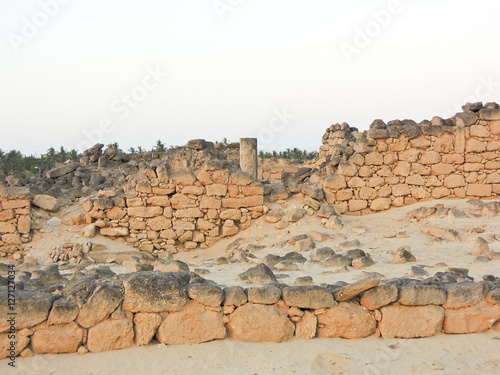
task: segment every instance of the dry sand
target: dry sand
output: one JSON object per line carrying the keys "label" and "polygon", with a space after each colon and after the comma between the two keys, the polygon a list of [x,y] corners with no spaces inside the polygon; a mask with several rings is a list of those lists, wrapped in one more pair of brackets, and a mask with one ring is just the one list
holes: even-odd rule
{"label": "dry sand", "polygon": [[[487,332],[481,334],[459,335],[442,335],[430,338],[409,340],[370,338],[358,340],[328,339],[298,340],[280,344],[258,343],[243,343],[227,340],[192,346],[167,346],[155,344],[146,347],[96,354],[45,355],[17,360],[18,370],[4,370],[7,361],[1,361],[2,374],[157,374],[409,374],[500,374],[500,333]],[[378,272],[388,278],[406,276],[412,265],[424,265],[431,276],[450,267],[468,268],[477,282],[486,274],[500,275],[500,260],[483,263],[474,263],[474,256],[468,254],[478,236],[493,238],[500,234],[499,219],[485,216],[457,218],[451,215],[441,218],[433,216],[420,222],[409,222],[408,212],[420,207],[441,204],[447,207],[464,207],[466,200],[441,200],[426,202],[363,217],[343,216],[345,227],[340,231],[328,231],[316,216],[309,216],[281,231],[261,218],[253,226],[230,239],[222,240],[209,249],[177,254],[174,258],[187,262],[192,269],[201,268],[210,271],[204,277],[225,285],[247,285],[237,280],[237,275],[253,265],[246,263],[215,265],[212,260],[227,255],[226,247],[237,238],[244,238],[246,243],[265,245],[265,249],[254,252],[256,264],[268,253],[283,255],[295,249],[292,245],[277,245],[296,235],[314,230],[331,233],[341,233],[349,240],[358,239],[361,243],[360,248],[370,253],[376,264],[365,269],[339,273],[334,269],[311,263],[299,264],[299,271],[282,272],[290,277],[281,278],[280,282],[292,284],[298,276],[312,276],[315,283],[332,283],[340,280],[351,282],[362,278],[365,272]],[[47,229],[39,241],[33,243],[30,256],[45,257],[53,246],[68,242],[87,242],[76,233],[76,228],[60,226]],[[458,242],[445,242],[430,244],[433,238],[421,232],[425,225],[457,230],[463,239]],[[394,251],[402,246],[409,246],[417,259],[417,263],[390,264]],[[127,245],[99,236],[91,241],[106,245],[111,258],[115,252],[136,250]],[[317,246],[329,246],[338,251],[337,246],[346,239],[334,238],[323,242]],[[500,242],[491,239],[490,247],[491,251],[500,251]],[[388,232],[405,234],[399,238],[386,238]],[[357,227],[364,227],[367,233],[357,234],[352,230]],[[130,272],[126,267],[114,266],[116,272]],[[472,228],[480,228],[485,232],[480,234]],[[304,257],[309,258],[310,252],[304,252]],[[435,266],[443,261],[447,266]]]}

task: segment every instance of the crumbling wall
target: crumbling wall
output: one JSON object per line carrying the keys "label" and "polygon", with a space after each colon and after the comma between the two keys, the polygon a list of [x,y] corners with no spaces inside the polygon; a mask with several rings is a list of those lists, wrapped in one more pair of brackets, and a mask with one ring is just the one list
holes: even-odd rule
{"label": "crumbling wall", "polygon": [[31,240],[31,197],[28,188],[5,188],[0,190],[0,256],[12,255],[18,260],[23,252],[23,245]]}
{"label": "crumbling wall", "polygon": [[136,175],[130,177],[121,194],[115,190],[104,190],[99,192],[96,198],[89,199],[82,204],[86,223],[94,225],[99,228],[102,235],[124,240],[143,251],[156,255],[160,252],[176,253],[180,249],[189,250],[211,246],[220,239],[237,233],[263,214],[264,189],[261,183],[255,180],[247,173],[235,170],[223,169],[223,163],[218,160],[206,160],[196,169],[191,170],[186,166],[159,160],[157,163],[150,163]]}
{"label": "crumbling wall", "polygon": [[324,188],[326,200],[341,212],[368,213],[411,204],[423,200],[443,198],[485,198],[500,195],[500,108],[495,102],[484,106],[480,103],[464,105],[464,112],[445,120],[435,116],[431,121],[424,121],[419,124],[411,120],[391,121],[387,124],[380,120],[374,120],[369,131],[361,133],[345,124],[332,125],[325,133],[320,151],[319,172],[311,179]]}
{"label": "crumbling wall", "polygon": [[299,162],[295,160],[283,159],[272,158],[268,159],[258,158],[258,179],[263,180],[267,180],[271,183],[281,182],[282,174],[287,172],[293,174],[297,173],[298,170],[304,166],[304,163]]}
{"label": "crumbling wall", "polygon": [[333,338],[359,339],[373,335],[384,338],[410,338],[427,337],[442,334],[460,334],[500,330],[500,280],[491,276],[483,282],[472,282],[458,269],[452,269],[426,282],[407,279],[397,279],[381,284],[378,278],[369,278],[350,284],[342,283],[324,286],[290,286],[274,284],[263,287],[223,287],[198,280],[191,281],[192,276],[188,273],[141,272],[113,277],[91,275],[71,279],[57,296],[44,292],[19,290],[16,294],[15,323],[11,326],[7,293],[0,293],[0,358],[38,354],[102,352],[149,344],[153,338],[167,345],[191,345],[229,337],[237,341],[252,342],[286,342],[294,336],[302,339]]}

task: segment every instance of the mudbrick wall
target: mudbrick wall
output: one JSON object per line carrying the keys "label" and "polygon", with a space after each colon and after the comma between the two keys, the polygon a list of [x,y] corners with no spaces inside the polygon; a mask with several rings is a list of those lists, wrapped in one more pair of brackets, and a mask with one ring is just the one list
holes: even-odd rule
{"label": "mudbrick wall", "polygon": [[[483,282],[459,282],[469,278],[458,269],[451,269],[426,281],[398,279],[381,284],[378,278],[370,278],[350,284],[341,283],[323,286],[285,286],[276,284],[263,287],[221,287],[210,283],[193,281],[190,273],[166,273],[153,271],[106,277],[94,275],[77,277],[67,282],[59,294],[20,290],[16,291],[15,322],[11,325],[6,291],[0,294],[0,358],[49,353],[101,352],[149,344],[153,338],[167,345],[195,344],[228,337],[244,342],[285,342],[295,336],[304,339],[337,337],[355,339],[374,335],[384,338],[408,338],[427,337],[442,334],[461,334],[500,329],[500,279],[488,275]],[[58,276],[51,270],[52,279]]]}
{"label": "mudbrick wall", "polygon": [[498,104],[469,103],[463,107],[464,111],[449,119],[434,118],[430,121],[424,121],[418,124],[411,120],[396,120],[385,123],[381,120],[375,120],[368,131],[361,133],[345,123],[332,125],[325,133],[320,151],[319,172],[310,180],[324,188],[327,202],[334,205],[342,213],[368,213],[411,204],[423,200],[442,198],[474,198],[494,196],[500,194],[500,112]]}

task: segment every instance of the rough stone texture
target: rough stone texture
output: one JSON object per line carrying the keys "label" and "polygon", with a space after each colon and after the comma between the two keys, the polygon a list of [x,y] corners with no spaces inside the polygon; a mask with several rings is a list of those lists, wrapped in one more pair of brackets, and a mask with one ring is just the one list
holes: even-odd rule
{"label": "rough stone texture", "polygon": [[398,302],[403,305],[412,306],[435,305],[443,305],[446,301],[446,291],[442,287],[435,285],[431,285],[415,284],[413,285],[405,285],[400,288],[399,293],[399,298]]}
{"label": "rough stone texture", "polygon": [[247,296],[244,289],[242,287],[238,286],[231,286],[233,287],[228,287],[224,288],[225,299],[224,300],[223,304],[225,305],[229,305],[240,306],[245,304],[248,300]]}
{"label": "rough stone texture", "polygon": [[271,305],[277,303],[281,298],[282,292],[280,288],[274,285],[270,285],[265,287],[253,287],[247,289],[248,302],[250,303]]}
{"label": "rough stone texture", "polygon": [[188,288],[188,296],[192,299],[201,303],[207,306],[216,307],[221,305],[224,300],[224,292],[221,287],[201,284],[190,284]]}
{"label": "rough stone texture", "polygon": [[168,345],[188,345],[206,342],[217,339],[222,339],[226,337],[226,330],[222,318],[222,312],[207,310],[205,306],[195,301],[190,301],[182,311],[168,314],[164,321],[160,326],[157,333],[157,340]]}
{"label": "rough stone texture", "polygon": [[442,331],[444,316],[444,309],[440,306],[392,306],[386,306],[381,308],[382,319],[379,323],[379,328],[383,338],[413,338],[434,336]]}
{"label": "rough stone texture", "polygon": [[133,324],[131,320],[124,318],[120,319],[108,319],[101,322],[88,330],[87,347],[89,351],[95,353],[122,349],[132,347],[134,343],[134,333]]}
{"label": "rough stone texture", "polygon": [[316,309],[327,308],[335,306],[336,304],[331,293],[325,288],[318,286],[288,286],[283,288],[283,301],[289,306],[293,306],[308,309]]}
{"label": "rough stone texture", "polygon": [[179,277],[172,274],[165,274],[154,272],[143,272],[135,274],[131,274],[126,277],[123,284],[125,289],[123,305],[123,309],[133,312],[149,312],[178,311],[182,309],[186,304],[188,300],[185,290],[182,289],[183,284]]}
{"label": "rough stone texture", "polygon": [[[53,300],[53,296],[47,293],[20,290],[16,290],[15,296],[16,296],[15,306],[16,318],[16,329],[19,330],[33,327],[47,319]],[[8,320],[11,315],[7,315],[12,312],[9,308],[8,294],[7,287],[0,287],[0,332],[6,332],[10,327]]]}
{"label": "rough stone texture", "polygon": [[134,315],[134,325],[135,341],[135,345],[140,346],[147,345],[151,341],[155,334],[162,321],[162,317],[158,314],[152,313],[138,313]]}
{"label": "rough stone texture", "polygon": [[486,285],[482,283],[474,283],[464,283],[452,284],[446,287],[447,297],[446,301],[442,306],[447,309],[454,309],[478,304],[479,302],[483,301],[488,291],[488,289]]}
{"label": "rough stone texture", "polygon": [[233,340],[248,342],[282,342],[287,341],[293,336],[295,328],[294,324],[276,307],[267,305],[248,304],[239,307],[230,315],[230,319],[227,325],[229,335]]}
{"label": "rough stone texture", "polygon": [[107,284],[103,284],[96,287],[89,299],[81,308],[76,321],[79,325],[85,328],[89,328],[94,326],[98,323],[107,318],[118,306],[122,300],[121,292],[117,289]]}
{"label": "rough stone texture", "polygon": [[342,302],[346,301],[356,296],[365,291],[375,287],[380,283],[380,278],[376,277],[370,277],[351,284],[346,285],[340,288],[335,294],[335,300]]}
{"label": "rough stone texture", "polygon": [[269,267],[262,263],[251,268],[244,272],[238,275],[239,280],[248,282],[250,284],[254,284],[267,285],[277,283],[277,280],[274,274]]}
{"label": "rough stone texture", "polygon": [[318,320],[315,314],[307,310],[302,317],[301,320],[296,323],[295,334],[297,338],[306,339],[311,339],[316,336],[317,328],[317,322]]}
{"label": "rough stone texture", "polygon": [[496,321],[500,319],[500,305],[496,304],[491,304],[485,301],[483,301],[478,304],[472,306],[455,309],[445,309],[444,329],[445,333],[455,334],[483,332],[491,328]]}
{"label": "rough stone texture", "polygon": [[56,324],[62,324],[69,323],[75,320],[79,312],[78,306],[75,304],[63,298],[54,301],[52,308],[49,314],[47,322],[49,325]]}
{"label": "rough stone texture", "polygon": [[[11,348],[15,352],[15,356],[17,356],[29,345],[30,339],[29,337],[20,334],[20,332],[16,332],[16,339],[14,340],[10,339],[8,333],[0,333],[0,360],[11,356]],[[15,341],[15,344],[12,348],[11,343],[13,341]]]}
{"label": "rough stone texture", "polygon": [[35,352],[39,354],[73,353],[76,352],[83,339],[83,329],[79,327],[76,323],[72,322],[67,324],[50,325],[42,324],[42,327],[36,327],[35,332],[31,338],[31,344]]}
{"label": "rough stone texture", "polygon": [[325,313],[318,315],[318,324],[317,336],[321,338],[328,338],[339,337],[353,339],[366,337],[374,333],[376,328],[376,320],[370,312],[364,310],[359,304],[351,302],[340,302],[337,306],[327,309]]}
{"label": "rough stone texture", "polygon": [[361,305],[365,306],[370,310],[374,310],[387,305],[397,300],[398,296],[398,288],[394,285],[380,285],[364,292],[360,300]]}

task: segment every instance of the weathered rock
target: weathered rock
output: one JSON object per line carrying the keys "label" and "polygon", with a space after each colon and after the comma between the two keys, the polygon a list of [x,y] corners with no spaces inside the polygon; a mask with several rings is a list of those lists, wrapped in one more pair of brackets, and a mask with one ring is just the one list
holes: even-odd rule
{"label": "weathered rock", "polygon": [[315,243],[309,236],[308,238],[297,241],[296,240],[295,246],[295,250],[299,252],[302,252],[311,250],[315,248]]}
{"label": "weathered rock", "polygon": [[222,339],[226,337],[226,330],[222,318],[222,312],[207,310],[205,306],[195,301],[189,301],[182,311],[171,313],[167,316],[159,328],[156,336],[159,341],[168,345],[189,345],[201,343],[218,339]]}
{"label": "weathered rock", "polygon": [[288,341],[293,335],[295,328],[293,323],[278,308],[269,305],[248,304],[239,307],[230,315],[230,319],[227,325],[229,335],[233,340],[248,342],[281,342]]}
{"label": "weathered rock", "polygon": [[50,179],[57,178],[70,173],[74,171],[78,168],[79,164],[75,162],[70,162],[72,163],[65,164],[62,166],[54,168],[50,170],[46,173],[46,177]]}
{"label": "weathered rock", "polygon": [[352,263],[352,259],[348,258],[343,255],[337,254],[336,254],[324,260],[323,265],[326,267],[343,267],[350,266]]}
{"label": "weathered rock", "polygon": [[85,304],[81,308],[76,321],[79,325],[85,328],[89,328],[94,326],[98,323],[107,318],[118,306],[122,300],[122,296],[121,291],[107,284],[103,284],[96,287],[93,293]]}
{"label": "weathered rock", "polygon": [[414,218],[420,221],[426,218],[435,214],[437,210],[435,207],[421,207],[417,209],[410,212],[409,215]]}
{"label": "weathered rock", "polygon": [[394,285],[380,285],[364,292],[362,296],[360,301],[361,305],[365,306],[370,310],[374,310],[387,305],[397,300],[398,296],[398,288]]}
{"label": "weathered rock", "polygon": [[297,263],[305,263],[307,260],[304,256],[296,252],[289,252],[282,258],[285,260],[292,261],[290,262]]}
{"label": "weathered rock", "polygon": [[470,254],[473,255],[482,255],[487,254],[490,250],[489,246],[487,241],[481,237],[478,237]]}
{"label": "weathered rock", "polygon": [[258,304],[271,305],[277,303],[281,298],[282,292],[280,288],[273,285],[262,287],[252,287],[247,289],[248,302]]}
{"label": "weathered rock", "polygon": [[275,267],[280,271],[286,272],[287,271],[297,271],[299,270],[298,266],[294,263],[290,261],[286,260],[280,261],[282,262],[277,263]]}
{"label": "weathered rock", "polygon": [[485,301],[483,301],[478,304],[472,306],[455,309],[445,309],[444,329],[445,333],[454,334],[473,333],[486,331],[491,328],[496,321],[500,319],[500,305],[496,304],[491,304]]}
{"label": "weathered rock", "polygon": [[337,306],[327,309],[325,313],[318,316],[318,324],[317,337],[324,338],[328,338],[339,337],[351,339],[364,338],[374,333],[376,328],[376,320],[370,312],[366,311],[358,304],[350,302],[340,302]]}
{"label": "weathered rock", "polygon": [[190,299],[197,301],[207,306],[216,307],[221,305],[224,300],[224,292],[221,287],[215,286],[202,284],[198,284],[189,284],[188,289],[188,295]]}
{"label": "weathered rock", "polygon": [[299,322],[296,323],[295,334],[297,338],[306,339],[311,339],[316,336],[317,326],[317,318],[315,314],[309,311],[306,311]]}
{"label": "weathered rock", "polygon": [[100,234],[104,236],[117,237],[121,237],[128,236],[129,232],[128,228],[120,227],[107,227],[105,228],[101,228],[100,230]]}
{"label": "weathered rock", "polygon": [[134,322],[135,344],[139,346],[147,345],[151,341],[155,334],[162,321],[162,317],[158,314],[152,313],[138,313],[134,315]]}
{"label": "weathered rock", "polygon": [[[19,331],[15,333],[17,334],[14,341],[11,336],[9,339],[10,333],[0,333],[0,359],[7,358],[13,356],[18,356],[29,344],[30,338],[25,335],[21,335]],[[13,340],[15,345],[12,345]]]}
{"label": "weathered rock", "polygon": [[[53,296],[47,293],[20,290],[16,290],[15,297],[16,297],[15,304],[16,319],[15,320],[17,330],[33,327],[47,319],[53,300]],[[7,287],[0,287],[0,332],[5,332],[9,330],[10,324],[8,320],[11,316],[8,314],[12,312],[9,307],[8,292]]]}
{"label": "weathered rock", "polygon": [[89,351],[95,353],[127,348],[133,346],[134,333],[133,324],[131,320],[124,318],[120,319],[108,319],[101,322],[88,330],[87,347]]}
{"label": "weathered rock", "polygon": [[346,285],[340,288],[335,294],[335,300],[342,302],[346,301],[356,296],[365,291],[375,287],[380,283],[380,277],[370,277],[365,279],[364,279],[354,283]]}
{"label": "weathered rock", "polygon": [[325,288],[318,286],[287,286],[283,288],[283,301],[289,306],[293,306],[308,309],[319,309],[332,307],[336,305],[332,294]]}
{"label": "weathered rock", "polygon": [[409,251],[405,249],[398,249],[394,255],[393,259],[391,263],[394,264],[403,264],[409,262],[416,262],[416,259],[414,255]]}
{"label": "weathered rock", "polygon": [[82,229],[82,235],[87,238],[91,238],[95,237],[96,233],[97,233],[97,229],[95,224],[89,224]]}
{"label": "weathered rock", "polygon": [[185,306],[188,300],[186,293],[182,288],[187,282],[181,279],[181,277],[174,274],[151,272],[142,272],[128,275],[124,280],[125,295],[124,293],[123,309],[133,312],[150,312],[179,311]]}
{"label": "weathered rock", "polygon": [[78,316],[79,310],[77,305],[69,301],[64,298],[59,299],[54,301],[52,308],[49,314],[47,322],[49,325],[58,324],[66,324],[72,322]]}
{"label": "weathered rock", "polygon": [[443,305],[446,301],[446,291],[441,287],[437,285],[412,284],[410,285],[403,285],[399,290],[399,297],[398,302],[403,305],[411,306],[434,305]]}
{"label": "weathered rock", "polygon": [[329,218],[332,216],[338,216],[339,213],[338,212],[332,205],[322,204],[317,214],[318,217],[323,218]]}
{"label": "weathered rock", "polygon": [[442,306],[447,309],[453,308],[453,309],[475,305],[483,301],[486,295],[489,290],[485,284],[481,283],[460,283],[448,285],[446,288],[447,298],[446,302]]}
{"label": "weathered rock", "polygon": [[261,264],[251,268],[244,272],[238,275],[239,280],[248,282],[250,284],[254,284],[267,285],[277,283],[277,280],[273,272],[266,265],[261,263]]}
{"label": "weathered rock", "polygon": [[294,208],[290,210],[286,216],[286,217],[290,223],[291,221],[291,223],[299,221],[306,213],[306,212],[304,209],[300,208]]}
{"label": "weathered rock", "polygon": [[444,315],[444,309],[440,306],[429,305],[429,306],[392,306],[386,306],[381,308],[382,319],[379,323],[379,328],[383,338],[408,338],[429,337],[440,333],[443,327]]}
{"label": "weathered rock", "polygon": [[224,292],[225,298],[223,304],[225,305],[229,305],[240,306],[246,304],[248,300],[247,296],[244,289],[242,287],[238,286],[230,286],[232,287],[228,287],[224,288]]}
{"label": "weathered rock", "polygon": [[39,207],[47,211],[51,211],[52,212],[57,210],[58,206],[57,199],[51,196],[47,195],[35,195],[32,202],[34,205]]}
{"label": "weathered rock", "polygon": [[328,247],[323,247],[314,250],[311,252],[310,259],[313,260],[319,261],[323,261],[332,256],[336,254],[335,253],[334,250]]}
{"label": "weathered rock", "polygon": [[42,327],[37,327],[34,334],[31,337],[31,344],[35,352],[39,354],[75,353],[83,340],[83,329],[79,327],[76,323],[72,322],[67,324],[49,325],[43,324]]}

